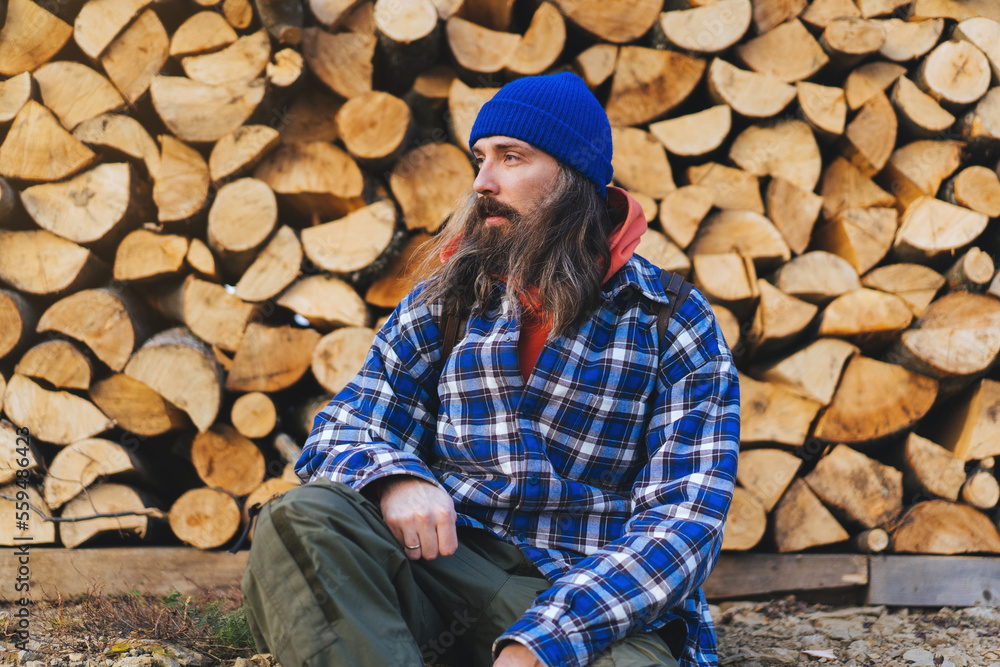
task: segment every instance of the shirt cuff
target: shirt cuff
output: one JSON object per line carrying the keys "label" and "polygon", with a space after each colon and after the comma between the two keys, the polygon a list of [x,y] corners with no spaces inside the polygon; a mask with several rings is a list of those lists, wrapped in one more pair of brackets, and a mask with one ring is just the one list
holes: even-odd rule
{"label": "shirt cuff", "polygon": [[550,619],[533,614],[529,616],[523,616],[504,633],[497,638],[493,644],[494,660],[498,655],[501,647],[512,640],[528,647],[540,661],[548,667],[583,667],[588,664],[590,655],[576,653],[578,649],[560,626]]}

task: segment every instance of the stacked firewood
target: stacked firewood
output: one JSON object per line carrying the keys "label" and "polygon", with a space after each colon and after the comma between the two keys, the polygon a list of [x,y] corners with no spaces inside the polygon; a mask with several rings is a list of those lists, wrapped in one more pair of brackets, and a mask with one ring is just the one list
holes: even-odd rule
{"label": "stacked firewood", "polygon": [[[743,455],[724,549],[794,551],[816,548],[935,553],[998,552],[996,456],[1000,455],[1000,284],[994,264],[999,241],[989,222],[1000,214],[1000,3],[985,0],[81,0],[0,0],[0,24],[0,544],[22,537],[69,547],[123,533],[211,548],[233,542],[251,506],[299,483],[290,469],[316,411],[358,370],[379,324],[416,280],[411,262],[474,179],[466,142],[479,107],[507,80],[544,72],[575,70],[602,101],[614,126],[614,181],[638,197],[652,225],[637,252],[691,279],[712,302],[741,369]],[[25,531],[13,519],[18,492],[26,492],[34,511]]]}

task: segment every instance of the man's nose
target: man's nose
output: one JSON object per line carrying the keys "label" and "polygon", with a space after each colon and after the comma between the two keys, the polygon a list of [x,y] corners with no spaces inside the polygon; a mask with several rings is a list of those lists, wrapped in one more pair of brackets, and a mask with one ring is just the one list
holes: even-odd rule
{"label": "man's nose", "polygon": [[498,186],[495,177],[493,166],[489,160],[484,160],[480,166],[478,174],[476,176],[473,187],[476,192],[481,195],[494,195],[498,194]]}

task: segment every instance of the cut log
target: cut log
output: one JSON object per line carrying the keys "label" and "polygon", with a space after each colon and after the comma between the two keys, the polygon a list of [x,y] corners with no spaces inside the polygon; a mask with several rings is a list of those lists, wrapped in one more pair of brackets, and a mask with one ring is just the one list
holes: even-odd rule
{"label": "cut log", "polygon": [[134,455],[121,445],[108,440],[97,438],[88,438],[74,443],[60,450],[53,459],[45,478],[44,489],[44,498],[50,508],[57,509],[75,497],[100,478],[121,473],[134,473],[138,475],[145,475],[141,465]]}
{"label": "cut log", "polygon": [[923,196],[934,197],[938,191],[942,182],[956,170],[960,164],[962,151],[962,142],[943,140],[939,141],[921,140],[913,142],[894,151],[886,167],[883,180],[887,187],[896,195],[896,207],[901,213],[917,199]]}
{"label": "cut log", "polygon": [[772,513],[775,545],[779,553],[799,551],[812,547],[842,542],[849,539],[849,535],[803,480],[797,478],[788,489]]}
{"label": "cut log", "polygon": [[444,138],[439,136],[434,136],[435,132],[441,128],[447,108],[449,91],[453,82],[457,79],[457,75],[452,67],[444,64],[434,66],[417,76],[411,89],[404,94],[404,98],[409,106],[419,129],[433,142]]}
{"label": "cut log", "polygon": [[860,17],[861,13],[854,0],[814,0],[802,12],[799,17],[803,22],[814,28],[825,29],[833,20],[841,18],[853,18]]}
{"label": "cut log", "polygon": [[882,553],[891,545],[891,539],[887,531],[880,528],[871,529],[863,531],[855,536],[853,540],[854,547],[859,553],[868,554]]}
{"label": "cut log", "polygon": [[207,236],[208,246],[213,249],[220,264],[234,276],[239,276],[253,263],[260,249],[274,230],[278,215],[277,198],[266,182],[253,178],[243,178],[223,185],[217,193],[208,215]]}
{"label": "cut log", "polygon": [[265,79],[258,79],[213,85],[174,76],[155,76],[150,86],[151,98],[157,113],[164,123],[179,140],[194,142],[214,142],[242,125],[256,109],[263,98],[265,91]]}
{"label": "cut log", "polygon": [[903,517],[893,534],[893,551],[897,553],[946,554],[973,553],[1000,553],[1000,535],[996,527],[985,514],[970,506],[942,500],[931,500],[915,504]]}
{"label": "cut log", "polygon": [[854,68],[847,77],[844,88],[846,100],[849,108],[853,110],[858,109],[873,96],[888,89],[899,77],[906,74],[906,68],[898,64],[882,61],[876,61]]}
{"label": "cut log", "polygon": [[33,88],[31,75],[27,72],[23,72],[4,81],[0,81],[0,125],[5,126],[12,121],[23,106],[32,96]]}
{"label": "cut log", "polygon": [[810,427],[818,412],[822,406],[817,402],[802,396],[783,385],[757,381],[740,373],[741,432],[740,439],[742,445],[753,444],[779,444],[799,447],[804,444],[808,436]]}
{"label": "cut log", "polygon": [[747,551],[757,545],[764,535],[767,525],[767,516],[764,507],[751,493],[741,487],[734,488],[732,500],[726,520],[721,548],[724,551]]}
{"label": "cut log", "polygon": [[717,2],[684,10],[663,12],[660,16],[659,27],[666,39],[667,43],[681,49],[704,53],[716,53],[727,49],[737,43],[746,33],[749,28],[752,15],[752,8],[749,0],[720,0]]}
{"label": "cut log", "polygon": [[211,180],[216,183],[223,182],[243,174],[258,163],[280,143],[279,132],[271,127],[263,125],[244,125],[221,138],[213,148],[209,158],[209,168]]}
{"label": "cut log", "polygon": [[189,239],[183,236],[156,233],[145,229],[137,229],[126,236],[119,245],[116,254],[113,272],[114,280],[124,282],[143,281],[175,275],[182,269],[189,247]]}
{"label": "cut log", "polygon": [[245,301],[254,302],[265,301],[275,296],[289,285],[298,276],[303,257],[302,247],[294,231],[289,226],[282,226],[237,283],[235,295]]}
{"label": "cut log", "polygon": [[94,383],[90,388],[90,397],[97,406],[123,429],[140,436],[154,436],[189,426],[191,422],[184,413],[147,385],[127,375],[118,373]]}
{"label": "cut log", "polygon": [[[475,177],[475,173],[464,152],[452,144],[440,143],[430,143],[408,152],[398,160],[392,171],[389,182],[392,192],[402,211],[407,230],[424,229],[431,233],[436,232],[447,218],[454,204],[464,192],[468,191]],[[391,232],[395,222],[395,213],[391,217],[391,224],[384,223],[390,216],[380,211],[373,221],[379,223],[372,231],[377,232],[365,239],[369,249],[365,254],[370,254],[375,246],[388,244],[388,238],[381,244],[385,231]],[[312,255],[304,229],[303,236],[307,255],[328,270],[339,273],[343,270],[325,265]],[[342,256],[344,249],[328,245],[325,252]]]}
{"label": "cut log", "polygon": [[344,24],[353,10],[361,4],[361,0],[308,0],[308,5],[314,17],[324,26],[331,29],[336,28]]}
{"label": "cut log", "polygon": [[47,391],[27,377],[15,373],[7,384],[4,399],[4,412],[15,425],[29,429],[33,436],[43,441],[58,445],[65,445],[81,439],[94,436],[112,427],[114,423],[89,401],[64,391]]}
{"label": "cut log", "polygon": [[686,278],[691,274],[691,262],[682,249],[674,244],[662,234],[654,230],[646,230],[635,249],[635,253],[647,259],[655,265],[672,272],[677,273]]}
{"label": "cut log", "polygon": [[126,163],[100,164],[99,166],[66,181],[36,185],[22,191],[22,201],[27,212],[39,226],[69,240],[109,254],[125,235],[150,215],[149,188]]}
{"label": "cut log", "polygon": [[120,114],[104,114],[78,124],[73,132],[73,136],[84,143],[110,149],[127,157],[131,157],[145,165],[147,174],[154,179],[159,175],[160,151],[153,139],[141,124],[133,118]]}
{"label": "cut log", "polygon": [[[809,0],[756,0],[753,4],[753,19],[754,27],[757,33],[764,33],[781,24],[800,15],[807,5]],[[697,5],[706,3],[693,3]]]}
{"label": "cut log", "polygon": [[385,88],[400,93],[411,88],[419,74],[433,66],[438,58],[440,38],[437,9],[430,0],[420,0],[404,4],[380,0],[374,4],[373,15],[378,43],[375,57],[377,68],[383,76]]}
{"label": "cut log", "polygon": [[615,182],[627,190],[643,193],[655,198],[662,198],[676,189],[670,166],[663,146],[648,133],[637,128],[623,127],[612,127],[612,141],[614,148],[612,163]]}
{"label": "cut log", "polygon": [[658,212],[659,206],[656,199],[641,192],[631,192],[631,194],[638,203],[649,225],[652,226],[658,218]]}
{"label": "cut log", "polygon": [[922,60],[917,76],[917,82],[932,97],[943,104],[958,107],[974,103],[984,95],[989,87],[991,75],[990,64],[983,52],[968,41],[947,41],[940,44]]}
{"label": "cut log", "polygon": [[257,0],[253,3],[262,24],[266,29],[268,34],[281,44],[298,45],[301,41],[304,18],[303,2],[283,2],[279,0]]}
{"label": "cut log", "polygon": [[748,316],[753,310],[759,297],[756,273],[752,260],[736,253],[702,254],[693,255],[692,264],[694,271],[693,283],[706,297],[710,303],[719,304],[742,316]]}
{"label": "cut log", "polygon": [[348,99],[372,90],[373,58],[376,45],[376,37],[352,32],[331,34],[319,28],[304,28],[301,47],[306,63],[310,69],[325,86],[342,97]]}
{"label": "cut log", "polygon": [[310,367],[312,352],[321,336],[316,330],[290,327],[270,327],[252,322],[245,331],[242,342],[233,359],[233,364],[226,381],[226,389],[232,391],[262,391],[267,393],[287,388],[295,384]]}
{"label": "cut log", "polygon": [[922,91],[906,77],[900,77],[893,88],[891,96],[891,100],[904,126],[911,134],[921,137],[931,137],[944,131],[955,122],[955,117],[940,106],[933,98]]}
{"label": "cut log", "polygon": [[800,108],[805,120],[816,133],[826,138],[842,135],[845,127],[847,108],[846,98],[843,89],[825,86],[805,81],[799,81],[796,85],[796,92]]}
{"label": "cut log", "polygon": [[909,331],[905,331],[891,353],[896,361],[913,370],[942,380],[948,392],[952,393],[991,365],[1000,351],[1000,303],[991,297],[964,292],[954,292],[938,299],[932,303]]}
{"label": "cut log", "polygon": [[424,277],[419,268],[421,255],[420,248],[431,239],[430,235],[418,233],[411,237],[400,253],[391,263],[383,274],[370,285],[365,294],[365,301],[374,306],[382,308],[395,308],[403,297]]}
{"label": "cut log", "polygon": [[182,67],[189,78],[205,84],[218,85],[233,83],[248,82],[257,78],[262,74],[271,56],[271,47],[267,30],[262,28],[254,33],[238,38],[235,42],[219,51],[212,53],[188,56],[181,59]]}
{"label": "cut log", "polygon": [[286,48],[275,53],[272,59],[265,67],[265,76],[270,85],[279,89],[288,89],[301,79],[305,66],[305,62],[300,52],[292,48]]}
{"label": "cut log", "polygon": [[350,284],[331,276],[323,275],[312,275],[300,279],[283,292],[276,301],[278,305],[288,309],[304,318],[314,327],[323,332],[342,326],[367,326],[369,319],[365,303]]}
{"label": "cut log", "polygon": [[139,303],[121,292],[100,288],[79,291],[60,300],[48,308],[40,318],[37,328],[39,332],[56,331],[84,343],[103,363],[113,370],[120,371],[124,367],[136,345],[144,340],[148,323]]}
{"label": "cut log", "polygon": [[[32,471],[38,468],[39,462],[43,460],[30,436],[27,436],[4,418],[0,423],[0,485],[5,485],[16,480],[18,470]],[[0,386],[5,386],[4,382],[0,382]]]}
{"label": "cut log", "polygon": [[355,376],[362,367],[375,336],[375,330],[363,327],[346,327],[335,330],[320,339],[313,351],[311,365],[312,373],[324,390],[334,394],[339,393]]}
{"label": "cut log", "polygon": [[237,40],[238,36],[235,31],[217,11],[201,11],[190,16],[177,28],[170,40],[169,55],[178,59],[188,56],[217,51],[228,46]]}
{"label": "cut log", "polygon": [[750,211],[733,210],[720,212],[710,216],[701,224],[698,233],[688,249],[690,255],[735,252],[752,259],[759,273],[774,268],[790,259],[790,251],[778,231],[771,222],[761,215]]}
{"label": "cut log", "polygon": [[109,46],[101,57],[101,64],[110,79],[129,103],[134,105],[147,91],[154,76],[158,74],[168,59],[170,46],[168,34],[154,11],[148,9],[116,39]]}
{"label": "cut log", "polygon": [[314,214],[324,218],[338,218],[351,211],[365,206],[362,197],[364,185],[363,176],[358,166],[347,153],[327,142],[316,141],[283,145],[267,156],[254,172],[254,176],[268,184],[281,200],[303,215],[310,217]]}
{"label": "cut log", "polygon": [[912,432],[906,440],[904,462],[904,483],[911,493],[927,492],[943,499],[956,501],[966,478],[963,461],[955,456],[948,450],[933,442]]}
{"label": "cut log", "polygon": [[683,156],[697,156],[706,154],[718,148],[728,135],[731,127],[731,111],[729,105],[723,104],[692,114],[650,124],[649,130],[667,149],[670,153]]}
{"label": "cut log", "polygon": [[514,0],[482,0],[473,3],[461,2],[455,14],[466,20],[494,30],[507,30],[511,29],[512,16],[515,4]]}
{"label": "cut log", "polygon": [[242,395],[235,400],[231,412],[231,422],[238,433],[247,438],[262,438],[268,435],[274,429],[277,422],[277,413],[273,401],[266,394],[259,392],[251,392]]}
{"label": "cut log", "polygon": [[986,215],[992,218],[1000,216],[1000,181],[995,171],[979,165],[973,165],[962,170],[952,179],[945,183],[943,195],[949,202],[965,207]]}
{"label": "cut log", "polygon": [[848,363],[832,402],[819,419],[814,430],[814,436],[825,441],[861,445],[910,429],[926,414],[936,399],[938,388],[936,380],[912,372],[901,366],[882,362],[856,354]]}
{"label": "cut log", "polygon": [[821,250],[813,250],[797,257],[780,268],[775,283],[781,291],[808,302],[823,305],[861,286],[857,271],[843,257]]}
{"label": "cut log", "polygon": [[0,537],[0,545],[13,547],[28,544],[34,545],[55,543],[56,539],[54,522],[45,521],[36,513],[32,512],[24,529],[18,529],[14,518],[19,514],[17,507],[18,491],[25,492],[26,500],[48,516],[51,516],[51,511],[45,503],[41,495],[34,486],[28,485],[26,489],[21,489],[15,484],[9,484],[0,488]]}
{"label": "cut log", "polygon": [[566,38],[566,27],[561,13],[551,4],[543,1],[538,7],[518,46],[507,64],[507,71],[516,76],[541,74],[553,66],[564,49]]}
{"label": "cut log", "polygon": [[624,46],[620,50],[606,109],[611,125],[637,125],[657,120],[688,98],[700,80],[706,66],[703,60],[668,50],[657,50],[634,46]]}
{"label": "cut log", "polygon": [[576,69],[587,84],[592,89],[602,85],[614,72],[620,48],[611,44],[595,44],[582,52],[573,61]]}
{"label": "cut log", "polygon": [[873,207],[866,209],[847,209],[837,214],[828,222],[817,229],[814,235],[814,247],[828,251],[845,259],[854,269],[857,274],[862,275],[881,261],[890,251],[897,232],[897,212],[893,208]]}
{"label": "cut log", "polygon": [[773,28],[758,37],[736,47],[736,54],[745,65],[755,72],[772,75],[781,80],[790,83],[810,78],[830,60],[820,45],[798,19],[792,19]]}
{"label": "cut log", "polygon": [[994,264],[991,256],[977,247],[972,247],[957,260],[944,274],[949,291],[955,291],[959,290],[976,292],[983,291],[991,281],[994,275]]}
{"label": "cut log", "polygon": [[[310,261],[321,269],[339,274],[344,274],[360,270],[368,266],[386,250],[394,236],[396,212],[391,200],[382,200],[335,221],[303,229],[301,234],[303,250]],[[464,160],[464,156],[458,148],[451,146],[454,151]]]}
{"label": "cut log", "polygon": [[248,323],[259,318],[260,314],[257,307],[228,292],[222,285],[202,280],[189,274],[182,284],[160,297],[161,308],[174,319],[181,321],[202,341],[230,352],[238,349],[244,330]]}
{"label": "cut log", "polygon": [[223,490],[235,496],[244,496],[261,484],[265,474],[265,461],[263,455],[253,442],[240,434],[231,426],[224,424],[217,424],[210,429],[195,436],[191,448],[191,461],[198,475],[207,486]]}
{"label": "cut log", "polygon": [[210,182],[208,167],[204,160],[197,151],[169,135],[161,135],[159,139],[162,147],[159,170],[154,182],[153,198],[158,210],[157,217],[160,222],[175,222],[188,219],[199,213],[206,204]]}
{"label": "cut log", "polygon": [[793,480],[803,460],[791,453],[782,450],[765,448],[749,450],[740,453],[737,475],[737,480],[768,512],[772,510]]}
{"label": "cut log", "polygon": [[893,248],[894,256],[903,261],[914,261],[926,263],[946,255],[950,255],[959,249],[973,242],[985,229],[989,219],[986,215],[926,196],[917,199],[908,205],[901,218]]}
{"label": "cut log", "polygon": [[886,35],[885,42],[878,52],[890,61],[904,62],[924,56],[937,44],[944,28],[944,19],[938,19],[916,22],[909,22],[894,18],[880,22]]}
{"label": "cut log", "polygon": [[816,495],[835,513],[868,529],[891,525],[903,510],[903,496],[902,473],[894,468],[880,463],[845,445],[838,445],[828,454],[820,459],[817,465],[804,479]]}
{"label": "cut log", "polygon": [[604,41],[621,44],[633,41],[645,34],[654,25],[664,4],[658,0],[640,0],[636,1],[616,0],[554,0],[554,3],[570,21],[589,33]]}
{"label": "cut log", "polygon": [[87,287],[107,275],[107,267],[87,249],[44,230],[9,232],[0,229],[0,279],[18,290],[32,294],[58,295]]}
{"label": "cut log", "polygon": [[[289,480],[283,478],[274,478],[266,480],[246,497],[244,502],[243,511],[243,518],[244,522],[249,521],[249,517],[248,510],[255,505],[263,506],[268,501],[281,495],[287,491],[301,485],[300,480],[296,477],[294,481]],[[252,541],[254,528],[252,526],[249,537]]]}
{"label": "cut log", "polygon": [[900,297],[917,317],[921,316],[945,282],[944,277],[929,268],[916,264],[902,263],[879,267],[867,273],[862,280],[862,284],[866,287],[877,289],[894,294]]}
{"label": "cut log", "polygon": [[125,368],[125,374],[144,383],[189,416],[200,432],[207,430],[214,422],[218,412],[220,400],[220,373],[218,367],[206,345],[185,328],[176,328],[161,332],[148,340],[131,358]]}
{"label": "cut log", "polygon": [[984,379],[974,386],[972,390],[959,398],[954,412],[947,416],[941,425],[937,440],[942,446],[952,451],[957,458],[967,461],[1000,455],[1000,382]]}
{"label": "cut log", "polygon": [[17,114],[0,148],[0,176],[34,182],[42,181],[46,182],[59,180],[70,176],[85,168],[95,161],[97,156],[83,144],[66,131],[49,110],[33,100],[28,100]]}
{"label": "cut log", "polygon": [[742,345],[741,336],[741,326],[739,321],[731,311],[723,306],[716,304],[711,304],[712,309],[727,345],[731,350],[735,350],[738,346]]}
{"label": "cut log", "polygon": [[214,257],[206,244],[199,239],[193,238],[191,240],[185,260],[192,269],[203,276],[219,283],[219,277],[216,270]]}
{"label": "cut log", "polygon": [[769,182],[766,194],[766,204],[767,214],[788,245],[793,254],[803,254],[809,245],[815,223],[823,206],[823,198],[815,194],[811,190],[804,190],[780,177],[773,177]]}
{"label": "cut log", "polygon": [[687,248],[695,236],[701,222],[712,208],[714,199],[714,191],[707,187],[699,185],[690,185],[681,187],[667,194],[661,201],[658,217],[661,226],[669,239],[682,248]]}
{"label": "cut log", "polygon": [[[254,17],[253,8],[249,0],[222,0],[221,5],[223,15],[228,23],[234,28],[238,30],[244,30],[248,28],[252,22]],[[219,0],[204,0],[217,5]]]}
{"label": "cut log", "polygon": [[241,513],[237,501],[223,491],[207,488],[195,488],[184,493],[174,502],[169,511],[169,522],[171,530],[182,541],[199,549],[212,549],[224,545],[235,537],[241,525]]}
{"label": "cut log", "polygon": [[57,389],[76,389],[87,390],[91,383],[92,369],[88,358],[68,341],[56,339],[37,344],[24,354],[14,369],[14,373],[36,379],[42,379]]}
{"label": "cut log", "polygon": [[73,29],[66,23],[40,6],[29,0],[10,0],[5,4],[6,10],[5,20],[0,27],[0,74],[11,76],[33,71],[56,55],[66,43],[73,33]]}
{"label": "cut log", "polygon": [[760,380],[784,385],[825,406],[831,403],[845,365],[850,358],[860,352],[857,347],[845,341],[833,338],[820,338],[804,348],[774,363],[749,370],[751,374]]}
{"label": "cut log", "polygon": [[910,4],[911,0],[858,0],[858,4],[864,18],[867,18],[891,14],[900,7]]}
{"label": "cut log", "polygon": [[[60,61],[45,64],[33,73],[33,78],[37,82],[42,101],[46,107],[54,113],[65,128],[71,132],[79,123],[107,112],[119,109],[124,106],[124,100],[112,84],[103,76],[87,66],[75,62]],[[86,95],[81,95],[81,88],[88,91]]]}
{"label": "cut log", "polygon": [[895,144],[897,129],[896,116],[889,99],[880,91],[870,98],[847,127],[842,142],[844,154],[863,175],[870,177],[882,170],[892,154]]}
{"label": "cut log", "polygon": [[982,17],[976,17],[964,20],[954,28],[952,38],[968,41],[982,51],[989,61],[994,74],[1000,78],[1000,21]]}
{"label": "cut log", "polygon": [[862,18],[847,17],[831,20],[825,28],[819,42],[835,64],[841,68],[851,68],[866,57],[880,50],[886,41],[886,33],[880,22]]}
{"label": "cut log", "polygon": [[994,146],[1000,139],[1000,86],[987,92],[972,111],[966,114],[960,121],[960,134],[962,138],[971,142],[974,148]]}
{"label": "cut log", "polygon": [[448,109],[450,129],[456,144],[464,150],[468,151],[468,145],[473,125],[478,114],[483,105],[492,98],[499,88],[470,88],[456,77],[452,82],[448,95]]}
{"label": "cut log", "polygon": [[770,176],[788,181],[802,190],[811,192],[818,183],[822,167],[822,161],[817,143],[809,126],[800,120],[784,120],[768,126],[753,125],[738,135],[730,146],[729,157],[736,165],[757,176]]}
{"label": "cut log", "polygon": [[759,279],[757,286],[759,297],[759,303],[755,313],[751,330],[748,336],[748,342],[754,355],[769,354],[788,345],[800,337],[816,315],[818,308],[814,305],[791,296],[776,288],[763,279]]}
{"label": "cut log", "polygon": [[896,202],[895,197],[879,187],[843,157],[837,157],[824,170],[820,193],[824,200],[823,207],[823,216],[828,219],[847,209],[864,209],[875,206],[893,206]]}
{"label": "cut log", "polygon": [[[38,317],[36,309],[19,293],[15,291],[0,289],[0,360],[10,354],[12,359],[28,345],[34,332]],[[0,249],[0,257],[4,257],[4,253]],[[0,248],[2,248],[2,241],[0,241]],[[4,272],[0,272],[2,278]]]}
{"label": "cut log", "polygon": [[750,118],[767,118],[778,114],[789,104],[796,94],[796,88],[771,75],[744,71],[716,57],[709,68],[708,77],[709,92],[716,102],[728,104],[737,113]]}
{"label": "cut log", "polygon": [[969,476],[961,491],[961,497],[962,501],[980,510],[992,510],[1000,501],[1000,484],[991,472],[986,470],[975,470]]}
{"label": "cut log", "polygon": [[117,2],[109,0],[90,0],[79,10],[74,23],[74,39],[82,51],[93,60],[97,59],[125,27],[150,4],[150,0],[128,0]]}
{"label": "cut log", "polygon": [[356,96],[343,105],[336,114],[337,131],[349,153],[363,165],[376,169],[395,163],[406,144],[412,123],[412,117],[408,105],[399,98],[384,92],[374,91]]}
{"label": "cut log", "polygon": [[687,172],[689,183],[704,186],[714,190],[713,203],[717,208],[738,212],[743,211],[763,214],[764,210],[758,178],[752,174],[741,169],[737,169],[713,162],[690,167]]}
{"label": "cut log", "polygon": [[913,5],[909,8],[908,19],[913,20],[920,20],[932,18],[948,18],[961,21],[978,16],[989,18],[995,21],[1000,21],[1000,8],[987,0],[914,0]]}

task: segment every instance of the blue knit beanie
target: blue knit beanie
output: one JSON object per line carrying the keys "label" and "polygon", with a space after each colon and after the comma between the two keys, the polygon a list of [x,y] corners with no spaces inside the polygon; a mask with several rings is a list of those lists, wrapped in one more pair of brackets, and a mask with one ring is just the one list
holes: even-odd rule
{"label": "blue knit beanie", "polygon": [[524,77],[508,83],[482,107],[473,126],[469,142],[470,150],[478,139],[491,136],[509,136],[526,142],[576,169],[597,185],[601,198],[606,196],[606,185],[612,178],[612,143],[610,123],[603,108],[581,78],[569,72],[555,74]]}

